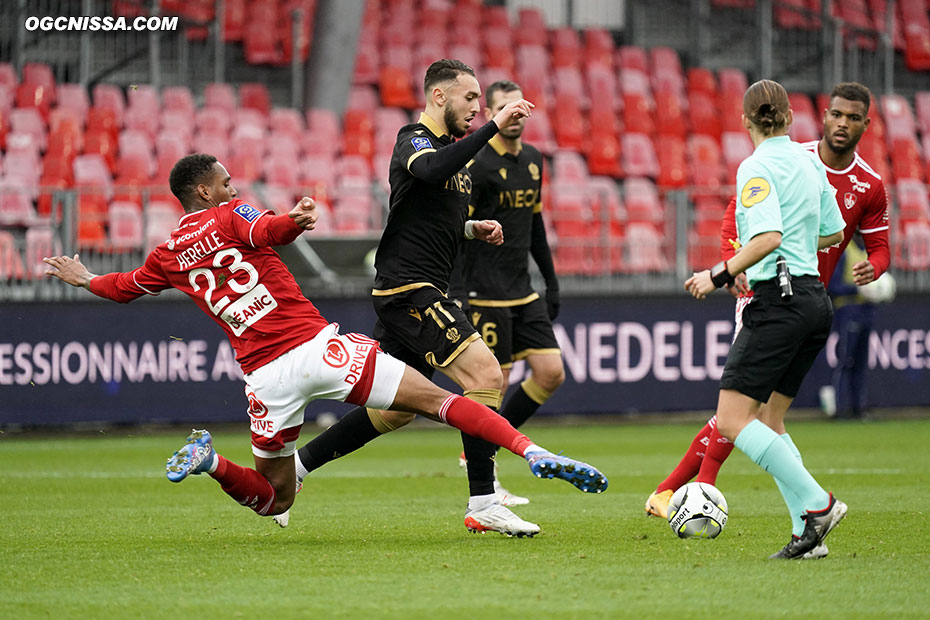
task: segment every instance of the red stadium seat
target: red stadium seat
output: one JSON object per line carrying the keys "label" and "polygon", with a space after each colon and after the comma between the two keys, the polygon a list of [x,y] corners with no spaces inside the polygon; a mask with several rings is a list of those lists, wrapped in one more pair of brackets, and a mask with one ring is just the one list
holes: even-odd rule
{"label": "red stadium seat", "polygon": [[11,134],[15,133],[29,135],[32,139],[34,144],[41,150],[45,150],[47,143],[47,137],[46,124],[38,109],[27,107],[25,108],[16,108],[11,111],[9,116],[10,122],[9,130]]}
{"label": "red stadium seat", "polygon": [[741,102],[743,96],[749,85],[745,72],[737,68],[726,68],[718,70],[719,92],[721,97],[734,97]]}
{"label": "red stadium seat", "polygon": [[584,159],[576,152],[569,150],[561,149],[556,151],[553,155],[552,165],[553,169],[553,183],[562,184],[579,185],[583,186],[587,184],[588,178],[588,169]]}
{"label": "red stadium seat", "polygon": [[41,260],[45,257],[60,255],[62,251],[60,242],[49,225],[44,223],[32,226],[27,229],[25,235],[25,248],[23,260],[24,273],[27,278],[46,279],[45,270],[48,266]]}
{"label": "red stadium seat", "polygon": [[365,183],[369,183],[371,179],[371,167],[368,159],[360,156],[345,155],[336,160],[336,172],[340,182],[348,178],[359,180]]}
{"label": "red stadium seat", "polygon": [[270,96],[267,87],[262,83],[242,83],[239,87],[239,99],[241,108],[249,108],[259,111],[265,118],[269,115],[271,107]]}
{"label": "red stadium seat", "polygon": [[669,266],[664,246],[665,240],[662,234],[653,226],[647,223],[632,222],[625,228],[625,235],[627,251],[624,263],[624,270],[633,273],[657,272],[666,270]]}
{"label": "red stadium seat", "polygon": [[36,84],[44,87],[47,92],[50,104],[57,102],[56,82],[50,66],[44,63],[30,62],[24,65],[22,71],[22,79],[21,83]]}
{"label": "red stadium seat", "polygon": [[731,179],[735,185],[737,170],[742,161],[751,155],[755,148],[747,132],[723,132],[721,139],[721,149],[726,167],[726,176],[728,183]]}
{"label": "red stadium seat", "polygon": [[616,178],[623,176],[624,170],[621,166],[621,143],[613,134],[596,132],[591,135],[587,156],[588,168],[591,174],[610,176]]}
{"label": "red stadium seat", "polygon": [[567,27],[562,27],[551,30],[549,36],[552,61],[554,67],[578,67],[582,57],[582,51],[581,42],[579,38],[578,31],[573,28]]}
{"label": "red stadium seat", "polygon": [[664,189],[683,188],[688,182],[686,151],[685,141],[677,136],[660,135],[656,141],[659,164],[659,175],[657,181],[658,186]]}
{"label": "red stadium seat", "polygon": [[891,149],[891,154],[892,166],[895,178],[899,181],[908,179],[920,181],[924,181],[924,168],[917,142],[913,139],[899,139],[894,142]]}
{"label": "red stadium seat", "polygon": [[238,42],[242,40],[244,35],[244,27],[247,20],[246,5],[246,0],[224,0],[223,7],[223,41],[227,43],[232,42]]}
{"label": "red stadium seat", "polygon": [[8,178],[0,178],[0,226],[29,226],[35,219],[35,210],[33,206],[33,190],[23,187],[19,180],[7,177]]}
{"label": "red stadium seat", "polygon": [[143,222],[141,207],[135,202],[113,202],[108,208],[108,228],[110,245],[116,250],[140,248],[143,244],[144,237]]}
{"label": "red stadium seat", "polygon": [[716,100],[719,94],[718,89],[717,80],[712,71],[706,68],[700,67],[693,67],[688,69],[687,76],[688,92],[701,92]]}
{"label": "red stadium seat", "polygon": [[660,170],[654,143],[648,134],[636,132],[627,132],[622,135],[622,168],[627,177],[646,177],[654,180],[658,178]]}
{"label": "red stadium seat", "polygon": [[0,84],[8,86],[14,91],[19,82],[15,69],[12,64],[5,62],[0,62]]}
{"label": "red stadium seat", "polygon": [[227,160],[231,150],[228,136],[225,136],[203,132],[195,135],[193,141],[192,147],[194,152],[210,154],[216,157],[221,161]]}
{"label": "red stadium seat", "polygon": [[299,183],[305,190],[308,195],[319,200],[328,200],[334,193],[336,185],[336,179],[335,166],[331,158],[323,156],[306,156],[299,163]]}
{"label": "red stadium seat", "polygon": [[557,146],[548,114],[544,111],[534,111],[533,114],[526,124],[522,137],[525,141],[531,144],[541,151],[544,155],[550,155],[556,150]]}
{"label": "red stadium seat", "polygon": [[905,260],[903,268],[916,271],[930,269],[930,221],[915,221],[902,224],[905,253]]}
{"label": "red stadium seat", "polygon": [[278,36],[273,22],[264,21],[250,21],[245,24],[245,29],[243,34],[245,59],[248,64],[257,65],[276,65],[281,64],[283,57],[282,52],[278,45]]}
{"label": "red stadium seat", "polygon": [[289,133],[296,138],[304,132],[305,128],[304,120],[301,114],[298,110],[291,108],[274,107],[269,114],[269,129],[273,132],[277,131]]}
{"label": "red stadium seat", "polygon": [[178,209],[175,204],[159,201],[151,201],[145,211],[145,251],[149,252],[162,242],[166,241],[177,226],[180,215]]}
{"label": "red stadium seat", "polygon": [[380,69],[379,80],[381,103],[386,106],[412,109],[418,105],[413,92],[413,80],[408,67],[386,66]]}
{"label": "red stadium seat", "polygon": [[629,129],[634,129],[639,132],[650,134],[655,133],[655,125],[652,115],[652,105],[650,101],[646,96],[637,94],[623,94],[623,100],[624,104],[623,113],[624,126]]}
{"label": "red stadium seat", "polygon": [[597,221],[623,222],[627,220],[627,215],[621,197],[617,182],[612,178],[601,176],[592,176],[585,188],[585,195],[589,205],[592,217]]}
{"label": "red stadium seat", "polygon": [[547,29],[544,17],[540,9],[533,7],[521,7],[518,12],[518,23],[515,29],[515,42],[519,45],[538,45],[545,46],[547,42],[546,37]]}
{"label": "red stadium seat", "polygon": [[93,89],[93,104],[95,108],[108,109],[114,111],[117,127],[122,127],[126,108],[125,98],[120,87],[112,84],[99,83]]}
{"label": "red stadium seat", "polygon": [[584,52],[583,57],[586,65],[598,64],[609,68],[613,68],[615,45],[612,34],[606,29],[600,28],[589,28],[584,31]]}
{"label": "red stadium seat", "polygon": [[623,197],[628,222],[647,222],[655,224],[659,227],[663,226],[666,218],[664,203],[660,200],[656,186],[651,180],[640,178],[627,178],[623,184]]}
{"label": "red stadium seat", "polygon": [[881,109],[886,131],[886,137],[889,148],[893,146],[894,142],[900,139],[916,139],[916,123],[909,102],[902,95],[883,95],[881,99]]}
{"label": "red stadium seat", "polygon": [[708,95],[698,91],[689,93],[689,103],[691,126],[691,132],[694,134],[707,135],[716,138],[720,136],[721,130],[721,126],[720,119],[715,100]]}
{"label": "red stadium seat", "polygon": [[224,108],[231,116],[238,106],[238,101],[233,86],[225,82],[221,83],[214,82],[206,85],[204,89],[204,98],[203,107],[209,107]]}
{"label": "red stadium seat", "polygon": [[898,216],[901,221],[930,221],[930,202],[924,185],[920,181],[912,179],[905,179],[897,182],[896,186],[897,200],[899,209]]}
{"label": "red stadium seat", "polygon": [[25,273],[21,256],[14,237],[9,231],[4,230],[0,230],[0,281],[20,280],[24,277]]}
{"label": "red stadium seat", "polygon": [[172,110],[182,112],[192,117],[196,108],[190,89],[184,86],[175,86],[173,87],[167,87],[162,90],[162,106],[163,110]]}
{"label": "red stadium seat", "polygon": [[709,193],[714,194],[720,190],[725,171],[721,157],[720,148],[716,140],[710,136],[695,134],[688,138],[687,148],[689,156],[689,174],[692,185],[699,189],[696,195],[703,195]]}
{"label": "red stadium seat", "polygon": [[117,141],[112,134],[104,131],[99,131],[89,130],[84,137],[84,153],[88,155],[99,155],[103,160],[109,172],[114,172],[116,167],[117,145]]}
{"label": "red stadium seat", "polygon": [[89,133],[94,132],[105,132],[115,139],[122,125],[117,120],[117,115],[116,111],[110,108],[99,108],[95,106],[91,108],[88,112],[86,131]]}
{"label": "red stadium seat", "polygon": [[672,135],[684,139],[687,133],[687,126],[683,106],[683,102],[678,96],[666,93],[655,93],[656,115],[656,129],[658,134],[663,135]]}
{"label": "red stadium seat", "polygon": [[639,72],[648,76],[649,70],[648,56],[644,47],[629,45],[623,45],[617,51],[617,63],[621,71],[621,79],[624,72],[630,70]]}
{"label": "red stadium seat", "polygon": [[41,85],[23,82],[16,89],[15,103],[17,107],[24,108],[36,108],[43,118],[47,120],[51,106],[50,96],[47,88]]}

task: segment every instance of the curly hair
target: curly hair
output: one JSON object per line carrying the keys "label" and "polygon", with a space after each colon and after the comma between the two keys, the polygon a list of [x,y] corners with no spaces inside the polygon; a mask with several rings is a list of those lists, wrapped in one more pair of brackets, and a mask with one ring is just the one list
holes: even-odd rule
{"label": "curly hair", "polygon": [[830,95],[831,100],[837,97],[851,101],[858,101],[864,103],[866,112],[868,112],[871,102],[871,94],[869,89],[861,83],[853,82],[843,82],[835,85]]}
{"label": "curly hair", "polygon": [[206,154],[198,153],[183,157],[174,165],[170,173],[169,182],[171,191],[184,206],[194,197],[196,186],[209,181],[209,176],[213,170],[213,165],[218,161],[216,157]]}

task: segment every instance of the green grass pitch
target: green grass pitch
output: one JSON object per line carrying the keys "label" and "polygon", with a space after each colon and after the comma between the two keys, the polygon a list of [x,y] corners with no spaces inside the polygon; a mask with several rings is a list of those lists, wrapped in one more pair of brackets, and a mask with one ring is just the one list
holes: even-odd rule
{"label": "green grass pitch", "polygon": [[[298,497],[286,530],[236,504],[209,477],[199,476],[176,485],[164,479],[164,460],[184,441],[185,431],[137,436],[51,438],[0,436],[0,618],[440,618],[569,618],[784,617],[847,618],[926,617],[930,611],[930,532],[928,517],[930,420],[853,423],[796,422],[790,428],[812,474],[850,505],[848,517],[827,540],[831,556],[821,561],[773,562],[765,558],[787,542],[791,525],[772,479],[736,450],[717,481],[728,500],[731,520],[719,538],[709,541],[679,541],[664,522],[643,516],[644,498],[676,462],[699,425],[528,426],[528,434],[543,446],[595,464],[610,477],[610,488],[603,495],[587,495],[560,481],[533,479],[523,461],[507,453],[500,456],[501,477],[510,490],[533,498],[518,514],[542,525],[534,540],[468,533],[462,523],[467,488],[464,474],[457,466],[458,434],[448,429],[411,428],[396,432],[313,474]],[[240,463],[251,463],[247,433],[218,429],[214,440],[219,452]]]}

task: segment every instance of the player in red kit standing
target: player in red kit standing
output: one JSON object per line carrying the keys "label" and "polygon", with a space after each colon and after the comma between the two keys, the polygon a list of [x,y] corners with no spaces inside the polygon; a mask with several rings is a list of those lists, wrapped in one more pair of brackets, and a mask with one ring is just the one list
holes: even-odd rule
{"label": "player in red kit standing", "polygon": [[[820,280],[827,286],[840,258],[856,230],[862,235],[869,258],[853,266],[855,284],[861,286],[879,277],[889,267],[890,255],[888,236],[889,220],[887,196],[881,178],[854,150],[869,124],[868,114],[871,101],[869,89],[861,84],[851,82],[837,84],[831,93],[828,109],[823,112],[824,134],[822,140],[805,143],[804,147],[818,155],[826,170],[828,181],[836,190],[836,199],[846,224],[843,241],[836,245],[822,249],[818,252]],[[695,437],[687,452],[676,468],[647,499],[645,510],[647,514],[667,518],[668,503],[674,491],[697,475],[696,480],[714,485],[721,466],[734,447],[718,433],[714,415]],[[722,226],[722,248],[724,259],[731,258],[735,250],[728,247],[730,238],[738,244],[734,220],[735,203],[734,199],[728,207]],[[737,303],[737,332],[740,324],[740,313],[751,298],[741,297]]]}
{"label": "player in red kit standing", "polygon": [[49,257],[47,274],[115,301],[126,302],[173,287],[185,293],[226,332],[245,377],[255,469],[238,466],[215,452],[209,432],[196,429],[181,448],[167,461],[166,476],[176,483],[190,475],[206,473],[218,481],[227,495],[261,515],[283,514],[293,503],[296,484],[294,454],[306,404],[321,397],[365,406],[418,413],[524,455],[537,477],[560,477],[584,491],[601,492],[608,482],[594,467],[546,452],[515,430],[507,421],[483,405],[444,391],[398,360],[382,352],[377,342],[361,334],[339,334],[337,324],[327,322],[305,296],[272,247],[293,242],[304,230],[313,230],[317,217],[313,200],[304,197],[287,215],[278,215],[238,200],[226,169],[212,156],[197,153],[181,159],[172,169],[169,185],[186,211],[170,238],[155,248],[141,267],[129,272],[95,276],[76,257]]}

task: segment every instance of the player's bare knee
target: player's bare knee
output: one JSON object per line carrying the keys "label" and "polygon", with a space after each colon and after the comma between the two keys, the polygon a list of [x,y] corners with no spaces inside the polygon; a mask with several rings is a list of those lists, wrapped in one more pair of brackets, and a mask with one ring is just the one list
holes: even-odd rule
{"label": "player's bare knee", "polygon": [[562,384],[566,377],[563,365],[560,364],[554,367],[544,369],[539,372],[534,372],[532,376],[535,382],[544,390],[551,393],[558,389]]}

